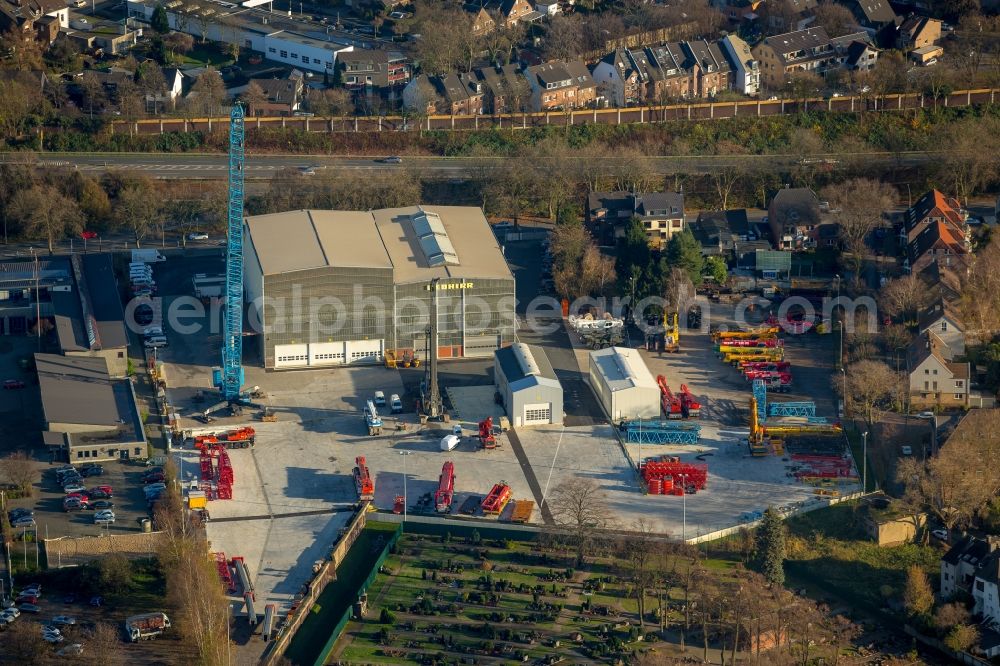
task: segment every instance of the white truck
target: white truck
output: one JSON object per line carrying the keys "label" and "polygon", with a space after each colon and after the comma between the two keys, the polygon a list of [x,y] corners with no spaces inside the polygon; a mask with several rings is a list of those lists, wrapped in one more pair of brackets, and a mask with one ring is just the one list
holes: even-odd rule
{"label": "white truck", "polygon": [[132,252],[132,263],[153,263],[166,261],[166,257],[158,251],[154,249],[134,249]]}
{"label": "white truck", "polygon": [[137,642],[158,636],[171,627],[171,623],[167,615],[162,612],[149,613],[127,617],[124,624],[126,634],[131,642]]}

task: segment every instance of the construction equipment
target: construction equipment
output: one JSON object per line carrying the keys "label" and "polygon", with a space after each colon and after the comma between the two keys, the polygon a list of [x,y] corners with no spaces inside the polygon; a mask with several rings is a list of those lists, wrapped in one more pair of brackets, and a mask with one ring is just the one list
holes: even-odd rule
{"label": "construction equipment", "polygon": [[435,509],[438,513],[449,513],[451,509],[454,497],[454,484],[455,480],[454,469],[454,464],[450,461],[446,461],[443,466],[441,474],[439,478],[439,486],[434,495]]}
{"label": "construction equipment", "polygon": [[215,562],[218,573],[222,581],[226,587],[227,593],[234,594],[237,590],[226,556],[224,552],[215,552],[211,554]]}
{"label": "construction equipment", "polygon": [[701,403],[697,401],[688,388],[686,384],[682,384],[680,388],[680,398],[682,414],[685,418],[696,418],[700,416]]}
{"label": "construction equipment", "polygon": [[127,617],[124,623],[125,631],[126,636],[134,643],[141,640],[150,639],[161,634],[172,626],[167,614],[160,612],[155,612]]}
{"label": "construction equipment", "polygon": [[787,392],[791,390],[793,382],[791,373],[781,372],[757,371],[749,371],[744,374],[748,380],[759,380],[764,382],[769,392]]}
{"label": "construction equipment", "polygon": [[213,368],[212,375],[213,385],[219,389],[221,400],[200,414],[201,418],[208,419],[211,414],[227,407],[231,408],[234,414],[239,414],[239,405],[260,408],[252,402],[252,396],[242,388],[245,377],[242,364],[244,263],[243,248],[245,149],[244,109],[239,102],[232,107],[230,118],[228,165],[228,199],[225,286],[223,306],[223,341],[220,367]]}
{"label": "construction equipment", "polygon": [[718,345],[717,349],[722,346],[735,348],[740,347],[772,347],[783,346],[783,340],[773,337],[756,338],[752,338],[725,340]]}
{"label": "construction equipment", "polygon": [[515,502],[514,509],[511,515],[510,521],[514,523],[525,523],[529,522],[533,514],[535,502],[531,500],[516,500]]}
{"label": "construction equipment", "polygon": [[511,499],[512,493],[510,486],[505,481],[501,481],[493,486],[488,495],[482,500],[481,507],[485,514],[499,515],[504,509]]}
{"label": "construction equipment", "polygon": [[741,362],[749,361],[754,362],[765,362],[769,361],[774,362],[783,360],[783,348],[779,347],[778,348],[758,349],[741,349],[743,350],[724,353],[722,357],[724,362],[738,367]]}
{"label": "construction equipment", "polygon": [[217,445],[230,449],[251,448],[255,443],[255,431],[253,427],[246,426],[237,429],[221,433],[198,435],[194,437],[193,443],[193,447],[198,450],[202,450]]}
{"label": "construction equipment", "polygon": [[260,410],[259,417],[262,422],[277,422],[278,418],[277,415],[273,409],[269,407]]}
{"label": "construction equipment", "polygon": [[369,501],[374,500],[374,482],[371,476],[364,456],[360,456],[356,458],[356,466],[352,469],[359,501]]}
{"label": "construction equipment", "polygon": [[493,431],[494,429],[492,417],[487,417],[487,419],[479,422],[478,426],[479,432],[480,448],[483,449],[491,450],[496,448],[497,444],[496,438]]}
{"label": "construction equipment", "polygon": [[646,461],[640,465],[640,472],[647,485],[649,494],[660,494],[677,495],[692,494],[706,487],[708,466],[704,464],[684,463],[676,456],[661,456],[660,460]]}
{"label": "construction equipment", "polygon": [[680,329],[678,323],[678,313],[675,312],[664,315],[664,346],[663,351],[670,353],[675,353],[679,352]]}
{"label": "construction equipment", "polygon": [[806,402],[783,402],[779,403],[773,402],[768,404],[767,412],[769,416],[816,417],[816,406],[814,402]]}
{"label": "construction equipment", "polygon": [[242,556],[236,556],[231,559],[230,563],[235,571],[240,582],[244,596],[249,595],[255,599],[255,590],[244,559]]}
{"label": "construction equipment", "polygon": [[732,340],[758,338],[776,337],[780,330],[777,326],[766,326],[742,331],[718,331],[712,334],[713,341]]}
{"label": "construction equipment", "polygon": [[695,423],[670,421],[626,421],[619,426],[624,431],[626,441],[632,443],[655,444],[669,444],[686,445],[697,444],[700,438],[701,426]]}
{"label": "construction equipment", "polygon": [[683,417],[681,400],[673,395],[668,386],[665,378],[662,374],[657,377],[657,385],[659,386],[661,394],[661,406],[663,414],[669,419],[680,419]]}
{"label": "construction equipment", "polygon": [[384,357],[384,364],[386,368],[391,369],[397,369],[397,361],[394,351],[386,350]]}
{"label": "construction equipment", "polygon": [[433,278],[430,283],[431,301],[429,324],[426,330],[427,336],[426,346],[429,354],[429,361],[421,388],[420,412],[428,419],[435,420],[443,418],[443,405],[438,382],[438,292],[438,284],[441,278]]}
{"label": "construction equipment", "polygon": [[201,478],[199,484],[199,488],[208,500],[221,500],[232,499],[232,488],[234,481],[234,473],[228,453],[222,444],[216,443],[201,449],[199,459]]}
{"label": "construction equipment", "polygon": [[776,362],[757,362],[745,361],[740,364],[741,369],[745,374],[749,371],[789,372],[791,368],[791,363],[786,361]]}
{"label": "construction equipment", "polygon": [[364,411],[363,417],[366,424],[369,436],[374,436],[381,435],[383,423],[372,400],[367,400]]}
{"label": "construction equipment", "polygon": [[[777,344],[766,344],[747,346],[734,345],[727,343],[719,345],[715,348],[718,355],[742,355],[746,356],[761,355],[769,355],[769,357],[779,357],[775,360],[783,360],[783,346],[780,340],[772,340]],[[743,341],[731,341],[734,342],[745,342]]]}

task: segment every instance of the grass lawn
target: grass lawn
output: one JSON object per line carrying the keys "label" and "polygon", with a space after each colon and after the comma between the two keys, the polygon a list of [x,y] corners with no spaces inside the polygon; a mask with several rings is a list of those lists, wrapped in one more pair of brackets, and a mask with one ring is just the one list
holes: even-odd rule
{"label": "grass lawn", "polygon": [[888,598],[898,598],[901,594],[907,568],[914,564],[922,565],[933,579],[942,552],[936,547],[914,544],[886,547],[881,547],[867,538],[862,528],[863,515],[857,502],[846,502],[825,509],[808,513],[789,519],[788,571],[796,581],[810,583],[853,603],[875,610],[883,609]]}
{"label": "grass lawn", "polygon": [[233,64],[235,61],[231,55],[220,49],[218,44],[211,42],[202,45],[196,37],[194,48],[186,54],[176,54],[175,58],[176,64],[189,64],[199,66],[211,65],[216,68]]}

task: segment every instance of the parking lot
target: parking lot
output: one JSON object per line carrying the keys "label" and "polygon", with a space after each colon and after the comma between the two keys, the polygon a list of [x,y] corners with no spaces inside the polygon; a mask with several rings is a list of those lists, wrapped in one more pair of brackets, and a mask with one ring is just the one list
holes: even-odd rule
{"label": "parking lot", "polygon": [[[84,485],[89,488],[107,484],[113,488],[115,523],[108,525],[94,525],[94,510],[84,510],[68,512],[63,510],[64,493],[55,476],[56,464],[39,465],[40,478],[33,498],[10,500],[8,504],[8,509],[25,507],[35,510],[35,519],[39,536],[43,538],[98,536],[102,534],[119,534],[142,531],[141,520],[149,517],[148,508],[142,489],[143,485],[141,477],[145,467],[125,464],[116,461],[103,463],[104,474],[100,476],[91,476],[84,479]],[[49,566],[67,565],[71,562],[51,562]]]}

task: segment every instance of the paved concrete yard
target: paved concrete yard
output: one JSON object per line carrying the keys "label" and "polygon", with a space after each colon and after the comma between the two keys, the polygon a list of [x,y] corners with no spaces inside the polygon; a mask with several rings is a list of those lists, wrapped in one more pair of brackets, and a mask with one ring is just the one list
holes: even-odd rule
{"label": "paved concrete yard", "polygon": [[464,428],[471,429],[473,433],[477,432],[479,422],[489,417],[493,418],[494,424],[499,425],[499,418],[505,414],[502,406],[496,404],[494,399],[496,388],[491,385],[475,386],[447,387],[447,393],[453,407],[451,415],[453,422],[456,418],[462,423]]}

